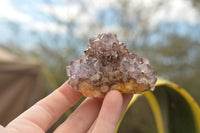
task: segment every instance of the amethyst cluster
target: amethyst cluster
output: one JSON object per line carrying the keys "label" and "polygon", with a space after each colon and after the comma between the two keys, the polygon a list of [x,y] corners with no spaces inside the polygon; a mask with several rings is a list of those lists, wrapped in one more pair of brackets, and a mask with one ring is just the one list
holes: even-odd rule
{"label": "amethyst cluster", "polygon": [[107,92],[112,89],[118,90],[124,93],[139,93],[148,90],[153,90],[157,79],[156,80],[155,74],[151,67],[148,59],[144,57],[140,57],[133,53],[129,53],[129,52],[125,45],[117,40],[117,36],[112,34],[100,34],[94,37],[89,40],[90,44],[88,45],[88,49],[84,51],[85,54],[81,56],[79,60],[72,61],[70,66],[67,66],[67,73],[70,78],[69,83],[73,88],[82,92],[84,96],[93,97],[104,97]]}

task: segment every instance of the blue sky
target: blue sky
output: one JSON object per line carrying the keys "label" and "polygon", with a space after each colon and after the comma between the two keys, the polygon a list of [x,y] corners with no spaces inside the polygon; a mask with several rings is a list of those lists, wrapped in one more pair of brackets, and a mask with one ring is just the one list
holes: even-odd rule
{"label": "blue sky", "polygon": [[[77,30],[73,31],[76,36],[81,37],[86,33],[95,34],[101,32],[115,32],[123,30],[122,28],[118,26],[118,19],[115,14],[114,9],[118,6],[115,0],[85,0],[81,1],[84,5],[80,5],[79,1],[61,0],[53,0],[49,3],[43,0],[29,1],[31,0],[0,0],[0,30],[1,28],[0,37],[0,43],[13,42],[17,44],[26,44],[25,47],[29,48],[37,45],[38,41],[35,35],[38,34],[42,36],[49,36],[60,35],[62,39],[66,36],[70,29],[67,25],[61,23],[59,24],[54,22],[49,16],[53,16],[61,22],[66,23],[70,23],[70,21],[74,21],[77,26]],[[166,27],[170,24],[174,24],[174,28],[178,34],[182,36],[191,35],[195,40],[200,30],[200,13],[194,9],[189,1],[183,0],[169,0],[166,5],[155,13],[151,18],[149,26],[152,27],[158,27],[169,32],[171,31]],[[147,9],[152,6],[152,3],[158,2],[160,0],[154,0],[150,2],[147,0],[142,0],[139,2],[131,1],[130,8],[134,8],[139,5],[141,5]],[[98,23],[98,15],[102,13],[104,14],[103,28],[93,30],[92,33],[90,28],[85,26],[88,25]],[[87,7],[86,11],[83,11],[84,7],[83,6]],[[152,37],[154,42],[156,39],[156,37]],[[64,43],[62,40],[59,42]],[[192,35],[189,33],[193,33]]]}

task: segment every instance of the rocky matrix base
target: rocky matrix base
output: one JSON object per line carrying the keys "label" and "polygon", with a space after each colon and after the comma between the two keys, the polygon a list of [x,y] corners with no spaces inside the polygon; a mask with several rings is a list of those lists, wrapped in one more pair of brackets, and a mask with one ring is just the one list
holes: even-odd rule
{"label": "rocky matrix base", "polygon": [[140,57],[133,53],[129,53],[129,52],[125,45],[117,40],[117,36],[112,34],[100,34],[94,37],[89,40],[90,44],[88,45],[88,49],[84,51],[86,53],[81,56],[79,60],[72,61],[70,66],[67,66],[67,71],[69,78],[69,84],[75,89],[81,92],[84,96],[89,97],[104,97],[108,91],[113,90],[117,90],[123,93],[140,93],[147,90],[153,90],[155,84],[157,80],[154,72],[149,64],[149,60],[144,57]]}

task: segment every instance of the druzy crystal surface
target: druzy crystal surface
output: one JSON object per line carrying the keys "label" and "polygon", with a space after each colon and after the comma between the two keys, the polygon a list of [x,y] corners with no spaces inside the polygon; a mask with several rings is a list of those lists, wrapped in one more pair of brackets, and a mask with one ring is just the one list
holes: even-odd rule
{"label": "druzy crystal surface", "polygon": [[129,52],[125,45],[117,40],[117,36],[112,34],[100,34],[90,39],[88,47],[84,52],[85,54],[81,56],[79,60],[72,61],[70,66],[67,66],[67,73],[70,78],[68,83],[75,89],[81,91],[85,96],[90,97],[104,97],[107,92],[112,89],[118,90],[124,93],[140,93],[147,90],[153,90],[157,79],[156,80],[155,74],[151,67],[148,59],[144,57],[140,57],[133,53],[129,53]]}

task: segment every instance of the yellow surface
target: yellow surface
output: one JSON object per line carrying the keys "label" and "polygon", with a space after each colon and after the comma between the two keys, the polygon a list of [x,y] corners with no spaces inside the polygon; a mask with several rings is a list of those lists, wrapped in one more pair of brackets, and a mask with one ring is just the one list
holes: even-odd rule
{"label": "yellow surface", "polygon": [[189,92],[188,94],[184,89],[179,87],[179,86],[174,83],[170,82],[170,81],[159,78],[156,84],[156,86],[166,85],[167,86],[178,92],[178,93],[184,97],[191,107],[191,108],[193,112],[194,118],[196,122],[197,133],[200,133],[200,108],[199,106],[191,96],[190,94],[189,96]]}
{"label": "yellow surface", "polygon": [[[176,84],[166,80],[159,78],[155,86],[157,87],[160,86],[164,85],[175,91],[176,91],[181,95],[183,96],[190,106],[192,110],[194,118],[196,122],[197,133],[200,133],[200,109],[198,105],[190,95],[183,89],[179,87]],[[156,99],[155,95],[153,95],[153,93],[149,91],[148,91],[141,94],[135,94],[129,104],[124,114],[126,113],[126,112],[130,107],[140,96],[144,94],[148,101],[150,105],[154,115],[156,123],[158,133],[165,133],[164,128],[163,120],[160,107],[157,100]],[[120,124],[124,116],[123,114],[122,118],[118,124],[117,129],[116,127],[116,131],[117,133]]]}
{"label": "yellow surface", "polygon": [[164,133],[164,127],[163,120],[160,107],[157,100],[156,99],[156,98],[153,94],[152,92],[148,91],[149,92],[145,92],[144,94],[148,101],[150,105],[155,118],[157,129],[158,133]]}

